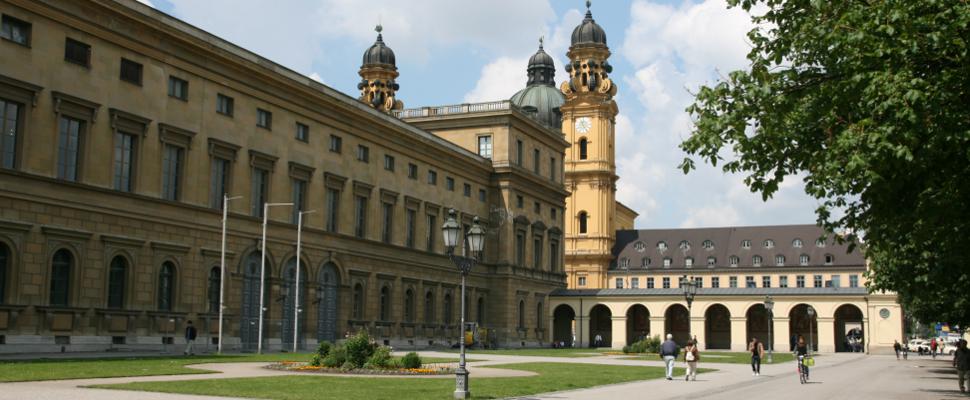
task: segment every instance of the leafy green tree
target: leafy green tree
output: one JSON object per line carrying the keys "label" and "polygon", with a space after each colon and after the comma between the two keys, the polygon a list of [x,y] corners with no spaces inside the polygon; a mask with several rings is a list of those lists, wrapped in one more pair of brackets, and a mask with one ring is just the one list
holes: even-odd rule
{"label": "leafy green tree", "polygon": [[695,122],[693,134],[680,145],[687,155],[681,166],[685,173],[695,168],[693,156],[731,173],[743,173],[747,187],[769,199],[785,178],[803,179],[807,193],[819,200],[818,223],[831,232],[847,232],[846,241],[862,238],[871,265],[870,290],[895,290],[908,313],[923,321],[947,321],[965,326],[970,325],[970,59],[968,55],[970,4],[967,0],[728,0],[729,7],[741,7],[751,14],[756,27],[747,36],[753,48],[749,54],[750,69],[730,73],[711,86],[701,87],[688,110]]}

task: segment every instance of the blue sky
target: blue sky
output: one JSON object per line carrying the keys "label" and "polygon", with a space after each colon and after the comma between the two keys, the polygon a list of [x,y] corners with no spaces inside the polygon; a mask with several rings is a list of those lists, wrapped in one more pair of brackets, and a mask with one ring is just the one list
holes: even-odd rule
{"label": "blue sky", "polygon": [[[348,94],[355,95],[362,52],[375,40],[374,25],[382,23],[385,42],[395,51],[401,88],[398,95],[408,107],[506,99],[526,85],[526,60],[537,49],[539,36],[545,36],[545,49],[557,60],[557,83],[564,79],[563,65],[571,31],[582,19],[586,7],[583,0],[491,0],[487,1],[445,0],[290,0],[271,2],[260,0],[142,0],[163,11]],[[743,176],[726,174],[706,165],[686,176],[676,168],[684,155],[676,146],[691,133],[690,117],[682,110],[691,102],[690,91],[747,64],[744,57],[749,48],[744,34],[752,28],[750,16],[738,9],[727,9],[724,0],[595,0],[592,7],[594,18],[606,31],[614,70],[611,77],[619,87],[617,129],[618,200],[639,212],[638,228],[657,228],[814,223],[817,202],[804,194],[801,180],[787,180],[774,198],[765,202],[742,185]]]}

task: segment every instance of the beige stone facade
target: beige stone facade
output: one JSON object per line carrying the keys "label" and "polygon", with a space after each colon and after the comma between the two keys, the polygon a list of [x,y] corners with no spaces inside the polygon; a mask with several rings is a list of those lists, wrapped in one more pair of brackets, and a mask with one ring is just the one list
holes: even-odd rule
{"label": "beige stone facade", "polygon": [[[364,328],[380,340],[399,346],[449,345],[459,337],[459,277],[442,244],[440,228],[452,208],[466,226],[479,216],[488,229],[485,257],[468,278],[468,320],[487,330],[489,343],[514,346],[545,344],[548,294],[563,285],[563,210],[566,194],[560,167],[568,144],[559,134],[507,102],[433,108],[435,115],[406,114],[397,100],[368,105],[132,0],[41,1],[0,0],[4,23],[29,36],[0,39],[0,100],[5,107],[4,167],[0,175],[0,352],[99,350],[110,348],[159,348],[170,343],[179,344],[187,320],[195,321],[202,342],[214,345],[218,330],[221,207],[224,194],[241,197],[229,202],[224,342],[228,349],[250,350],[257,346],[262,203],[293,203],[299,206],[268,209],[264,346],[270,350],[291,347],[295,298],[296,208],[316,211],[304,216],[298,339],[305,347]],[[478,137],[491,137],[491,155],[480,154]],[[379,80],[373,66],[363,66],[361,77]],[[524,157],[513,158],[516,142],[527,147]],[[532,169],[533,148],[543,157],[537,170]],[[390,94],[406,98],[407,87]]]}

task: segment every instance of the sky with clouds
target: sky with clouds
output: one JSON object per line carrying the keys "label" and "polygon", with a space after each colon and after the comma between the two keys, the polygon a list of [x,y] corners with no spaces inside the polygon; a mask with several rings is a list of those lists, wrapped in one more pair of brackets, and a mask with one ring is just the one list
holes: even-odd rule
{"label": "sky with clouds", "polygon": [[[409,107],[506,99],[525,86],[527,58],[537,49],[539,36],[545,37],[545,50],[557,60],[557,82],[561,82],[571,31],[582,19],[586,9],[583,0],[291,0],[272,2],[260,0],[141,0],[158,9],[355,97],[362,52],[375,40],[374,25],[382,23],[385,42],[395,51],[401,86],[398,96]],[[617,199],[640,213],[637,228],[657,228],[814,223],[817,202],[805,194],[801,180],[787,180],[773,198],[766,202],[743,186],[742,176],[721,173],[720,169],[698,163],[698,170],[686,175],[676,168],[685,155],[676,146],[691,133],[691,122],[684,110],[691,102],[691,93],[700,85],[713,83],[717,77],[747,66],[745,56],[749,49],[745,34],[752,26],[750,16],[740,9],[728,9],[724,0],[597,0],[592,7],[595,20],[606,30],[614,70],[611,77],[619,87],[616,137],[618,181]]]}

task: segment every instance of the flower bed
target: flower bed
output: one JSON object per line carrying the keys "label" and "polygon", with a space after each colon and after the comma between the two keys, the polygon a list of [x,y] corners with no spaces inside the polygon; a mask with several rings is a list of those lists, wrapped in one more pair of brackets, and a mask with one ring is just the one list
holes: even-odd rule
{"label": "flower bed", "polygon": [[282,362],[270,364],[265,368],[277,370],[297,372],[320,373],[342,374],[355,375],[449,375],[455,373],[455,368],[450,364],[432,364],[426,365],[421,368],[358,368],[354,369],[332,368],[321,366],[315,366],[302,362],[284,361]]}

